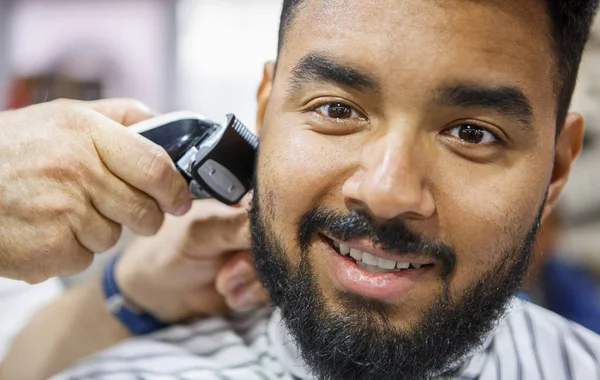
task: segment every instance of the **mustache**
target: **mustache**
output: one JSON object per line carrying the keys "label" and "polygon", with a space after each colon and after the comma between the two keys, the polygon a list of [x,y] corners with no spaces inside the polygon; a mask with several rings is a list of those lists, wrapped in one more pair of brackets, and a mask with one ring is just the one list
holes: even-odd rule
{"label": "mustache", "polygon": [[452,247],[439,240],[429,238],[410,230],[404,222],[398,219],[381,222],[375,220],[368,214],[361,210],[356,210],[345,212],[330,210],[320,207],[305,214],[300,222],[299,235],[299,241],[303,251],[307,249],[316,231],[325,231],[332,236],[343,241],[348,241],[356,239],[368,238],[376,245],[387,251],[391,251],[399,255],[406,254],[416,254],[426,256],[441,264],[442,276],[447,277],[453,270],[457,255]]}

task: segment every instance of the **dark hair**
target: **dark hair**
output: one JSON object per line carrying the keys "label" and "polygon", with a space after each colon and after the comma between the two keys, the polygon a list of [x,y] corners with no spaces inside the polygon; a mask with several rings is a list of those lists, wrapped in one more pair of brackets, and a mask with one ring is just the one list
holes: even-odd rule
{"label": "dark hair", "polygon": [[[552,40],[556,54],[556,63],[557,81],[555,85],[557,96],[557,113],[556,118],[557,128],[561,128],[565,121],[571,102],[577,79],[580,64],[585,46],[589,37],[591,26],[598,8],[598,0],[545,0],[552,25]],[[279,33],[279,52],[284,42],[286,32],[297,9],[305,0],[283,0],[283,5]]]}

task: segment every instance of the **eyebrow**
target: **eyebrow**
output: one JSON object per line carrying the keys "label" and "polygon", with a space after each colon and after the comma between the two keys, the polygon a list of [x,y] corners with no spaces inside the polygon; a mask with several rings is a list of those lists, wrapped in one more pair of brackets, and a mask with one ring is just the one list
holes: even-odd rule
{"label": "eyebrow", "polygon": [[339,62],[334,59],[321,54],[316,54],[312,53],[305,56],[297,63],[291,71],[291,76],[290,81],[292,90],[297,90],[306,85],[317,82],[327,82],[360,91],[367,91],[373,93],[380,93],[380,86],[377,80],[368,74],[360,70],[343,63]]}
{"label": "eyebrow", "polygon": [[532,130],[531,124],[533,117],[533,113],[531,103],[525,94],[518,87],[504,86],[500,86],[486,87],[478,85],[468,85],[460,84],[451,86],[439,88],[436,92],[436,103],[443,105],[458,107],[470,107],[490,110],[504,116],[517,119],[522,125],[527,132]]}

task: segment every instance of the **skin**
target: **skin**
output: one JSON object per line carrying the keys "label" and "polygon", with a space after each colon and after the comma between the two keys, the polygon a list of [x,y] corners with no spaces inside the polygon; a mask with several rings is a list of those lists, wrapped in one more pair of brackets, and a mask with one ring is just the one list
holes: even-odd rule
{"label": "skin", "polygon": [[[176,323],[199,317],[227,312],[248,310],[267,302],[268,298],[261,285],[249,252],[248,216],[243,208],[232,208],[213,200],[195,201],[192,209],[183,217],[166,217],[164,224],[155,236],[139,237],[122,253],[115,270],[116,281],[129,302],[151,313],[166,322]],[[73,287],[58,299],[35,314],[27,325],[14,339],[6,356],[0,365],[0,379],[46,379],[71,366],[80,359],[132,337],[125,327],[106,309],[99,274],[82,284]]]}
{"label": "skin", "polygon": [[[294,266],[299,260],[297,229],[301,216],[318,206],[345,211],[359,206],[381,221],[401,219],[414,231],[443,241],[457,250],[456,266],[449,279],[451,298],[457,296],[480,275],[500,261],[501,247],[524,237],[547,194],[543,220],[551,212],[566,181],[572,164],[580,150],[584,123],[579,115],[570,114],[559,135],[555,135],[555,106],[553,65],[544,10],[536,0],[495,2],[455,1],[439,2],[379,0],[308,0],[296,14],[280,55],[275,75],[275,63],[267,63],[258,93],[257,125],[261,127],[261,151],[258,166],[262,208],[269,228],[288,248],[287,257]],[[96,279],[41,311],[16,340],[0,372],[7,378],[44,378],[85,356],[124,339],[128,335],[104,309]],[[132,246],[117,269],[118,281],[124,285],[126,295],[156,314],[175,321],[211,311],[198,305],[192,291],[195,271],[186,268],[190,258],[221,261],[220,255],[231,255],[231,245],[218,247],[222,234],[202,234],[206,241],[195,241],[193,233],[173,234],[169,221],[152,242],[149,237]],[[437,104],[436,88],[465,82],[469,85],[515,87],[526,96],[532,110],[525,126],[520,117],[508,116],[494,108]],[[380,84],[378,93],[320,80],[293,87],[292,72],[305,55],[319,53],[366,74]],[[390,322],[405,329],[442,292],[440,275],[434,272],[410,292],[387,299]],[[314,241],[308,255],[327,306],[332,312],[343,312],[344,305],[338,299],[339,284],[323,269],[323,246]],[[229,282],[256,284],[253,273],[246,264],[238,273],[229,261],[218,275],[203,273],[215,279],[215,290],[234,303]],[[217,214],[191,217],[185,227],[190,231],[208,221],[228,220],[220,231],[228,236],[240,236],[240,229],[248,230],[236,212],[212,209]],[[458,139],[453,128],[468,120],[503,138],[504,144],[473,145]],[[362,114],[349,119],[333,120],[314,108],[331,102],[348,104]],[[160,294],[160,305],[150,303],[160,289],[150,286],[157,276],[174,287]],[[213,251],[208,258],[184,249],[192,241]],[[211,291],[204,278],[196,277],[197,290]],[[73,310],[72,316],[88,311],[84,318],[65,319],[65,310]],[[223,300],[209,297],[216,310],[221,311]],[[69,350],[50,350],[59,343],[71,345]],[[148,268],[138,265],[142,258],[156,266]],[[32,370],[30,362],[45,363]],[[95,333],[112,334],[101,340]],[[233,249],[244,249],[240,240]],[[177,247],[165,254],[162,248]]]}
{"label": "skin", "polygon": [[61,100],[12,111],[0,112],[0,123],[3,135],[11,137],[0,140],[0,155],[4,158],[0,170],[0,276],[37,283],[54,276],[73,274],[86,268],[92,261],[95,253],[104,252],[116,244],[123,225],[141,235],[153,235],[161,227],[165,212],[177,215],[184,215],[191,208],[191,196],[186,183],[177,170],[165,150],[123,127],[146,119],[152,116],[147,107],[136,101],[125,99],[112,99],[93,102]]}
{"label": "skin", "polygon": [[[264,193],[261,203],[269,229],[284,242],[291,265],[298,264],[300,248],[296,237],[298,223],[303,215],[319,205],[333,210],[365,209],[375,218],[382,221],[400,218],[410,229],[450,245],[457,253],[455,268],[449,279],[451,300],[501,260],[502,247],[523,239],[534,220],[548,192],[543,218],[552,210],[567,178],[572,161],[579,153],[583,128],[582,117],[571,113],[555,143],[555,113],[556,105],[550,32],[541,1],[476,2],[350,1],[308,1],[296,12],[278,61],[276,76],[274,65],[267,65],[259,94],[258,125],[262,125],[258,178]],[[459,83],[483,87],[512,87],[524,94],[531,110],[528,122],[492,107],[439,104],[438,89]],[[388,316],[398,328],[407,328],[442,292],[440,273],[426,277],[408,291],[384,301],[393,306]],[[320,55],[366,75],[379,89],[358,89],[332,81],[313,77],[297,82],[298,65],[306,55]],[[308,254],[319,288],[331,312],[345,312],[338,293],[345,290],[326,269],[324,244],[314,241]],[[461,139],[455,128],[465,124],[480,126],[501,139],[498,143],[486,132],[483,144],[472,144]],[[342,119],[331,117],[326,108],[315,109],[329,103],[342,103],[357,111]]]}

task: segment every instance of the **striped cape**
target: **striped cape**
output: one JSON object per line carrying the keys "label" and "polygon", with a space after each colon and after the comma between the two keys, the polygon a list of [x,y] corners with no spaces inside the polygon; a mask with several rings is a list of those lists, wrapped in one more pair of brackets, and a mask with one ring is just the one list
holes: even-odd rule
{"label": "striped cape", "polygon": [[[204,319],[187,325],[178,325],[149,336],[134,338],[84,360],[66,372],[57,376],[52,380],[108,379],[115,380],[197,380],[305,380],[312,379],[309,371],[300,359],[295,347],[282,327],[279,313],[275,310],[264,309],[247,314],[221,318]],[[464,380],[600,380],[600,337],[584,328],[534,304],[515,299],[505,317],[490,336],[484,348],[475,353],[468,359],[455,379]]]}

